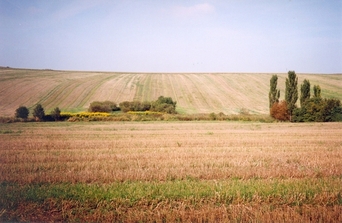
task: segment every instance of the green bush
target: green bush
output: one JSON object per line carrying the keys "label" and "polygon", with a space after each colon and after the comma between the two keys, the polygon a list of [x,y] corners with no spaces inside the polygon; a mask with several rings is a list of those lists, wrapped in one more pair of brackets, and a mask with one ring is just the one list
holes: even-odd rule
{"label": "green bush", "polygon": [[146,101],[144,102],[135,101],[129,102],[130,101],[125,101],[119,104],[121,111],[126,113],[127,112],[132,111],[137,112],[141,111],[143,112],[147,111],[160,112],[171,114],[176,114],[176,102],[173,101],[171,97],[167,97],[161,96],[155,101],[151,102]]}
{"label": "green bush", "polygon": [[339,100],[335,99],[324,99],[320,97],[314,97],[307,100],[303,107],[295,109],[293,117],[293,121],[296,122],[325,122],[342,121],[342,110],[341,103]]}
{"label": "green bush", "polygon": [[168,97],[160,96],[156,101],[152,103],[151,110],[152,111],[160,112],[164,112],[170,114],[176,114],[176,102],[173,101],[171,97]]}
{"label": "green bush", "polygon": [[121,108],[117,107],[116,103],[109,101],[105,101],[101,102],[99,101],[95,101],[91,103],[88,109],[89,112],[111,112],[121,110],[119,109]]}
{"label": "green bush", "polygon": [[135,101],[129,102],[130,101],[125,101],[121,103],[120,102],[119,106],[122,112],[137,111],[149,111],[151,107],[151,102],[146,101],[144,102]]}
{"label": "green bush", "polygon": [[16,109],[15,116],[17,118],[27,119],[29,114],[29,112],[28,108],[24,106],[20,106],[20,107]]}

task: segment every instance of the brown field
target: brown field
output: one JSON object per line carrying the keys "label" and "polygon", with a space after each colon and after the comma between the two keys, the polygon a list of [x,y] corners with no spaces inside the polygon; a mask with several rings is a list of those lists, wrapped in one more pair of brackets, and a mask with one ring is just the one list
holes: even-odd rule
{"label": "brown field", "polygon": [[205,221],[262,222],[342,222],[342,123],[301,123],[213,122],[93,122],[74,123],[63,122],[59,123],[22,123],[0,124],[0,221],[116,221],[133,222],[137,221],[152,222],[174,221],[191,222]]}
{"label": "brown field", "polygon": [[[14,69],[0,68],[0,116],[13,116],[17,108],[22,105],[32,109],[37,103],[41,103],[47,112],[58,106],[63,111],[83,111],[87,110],[91,102],[109,100],[117,103],[134,100],[145,101],[155,100],[161,95],[173,98],[177,103],[177,112],[188,114],[199,113],[223,112],[227,114],[237,114],[242,109],[247,109],[250,113],[263,114],[268,114],[268,103],[269,81],[273,74],[213,73],[202,74],[182,73],[177,74],[163,73],[131,73],[64,71],[40,70]],[[342,75],[336,74],[327,75],[323,74],[298,74],[299,86],[304,79],[309,79],[312,86],[318,84],[322,87],[322,97],[342,99],[341,85],[342,81]],[[281,98],[284,98],[285,79],[287,74],[279,74],[278,86],[281,91]]]}

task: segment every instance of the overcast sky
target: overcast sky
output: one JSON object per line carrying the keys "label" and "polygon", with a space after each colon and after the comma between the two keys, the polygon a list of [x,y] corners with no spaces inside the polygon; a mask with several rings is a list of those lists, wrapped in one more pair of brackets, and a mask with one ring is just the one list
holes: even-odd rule
{"label": "overcast sky", "polygon": [[28,68],[72,70],[147,72],[286,72],[293,69],[298,73],[304,72],[313,73],[342,73],[342,0],[319,1],[313,0],[207,0],[202,1],[152,0],[48,0],[0,0],[0,66]]}

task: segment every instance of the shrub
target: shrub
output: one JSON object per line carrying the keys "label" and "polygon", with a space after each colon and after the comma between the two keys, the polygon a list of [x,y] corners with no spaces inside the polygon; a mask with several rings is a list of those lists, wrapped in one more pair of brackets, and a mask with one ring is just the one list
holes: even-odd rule
{"label": "shrub", "polygon": [[324,99],[320,97],[314,97],[308,100],[307,100],[304,106],[295,110],[294,114],[294,118],[293,121],[296,122],[325,122],[338,121],[342,121],[342,110],[341,103],[339,100],[335,99]]}
{"label": "shrub", "polygon": [[210,113],[209,116],[210,116],[210,120],[217,120],[217,117],[215,113]]}
{"label": "shrub", "polygon": [[126,112],[130,111],[130,102],[128,101],[123,101],[125,102],[121,102],[119,105],[121,111],[126,113]]}
{"label": "shrub", "polygon": [[272,117],[278,120],[283,121],[288,121],[290,119],[290,115],[289,115],[286,101],[280,101],[282,102],[277,102],[272,105],[271,110],[270,112]]}
{"label": "shrub", "polygon": [[17,118],[27,119],[29,114],[29,112],[28,108],[24,106],[20,106],[20,107],[16,109],[15,116]]}
{"label": "shrub", "polygon": [[120,110],[119,106],[118,108],[116,104],[116,103],[109,101],[105,101],[101,102],[99,101],[95,101],[91,103],[88,110],[90,112],[111,112]]}
{"label": "shrub", "polygon": [[342,110],[341,103],[339,100],[335,99],[324,99],[324,106],[322,111],[323,115],[322,113],[325,122],[338,121],[342,121]]}
{"label": "shrub", "polygon": [[148,111],[151,109],[151,102],[146,101],[142,102],[136,101],[128,102],[130,101],[125,101],[119,104],[121,111],[125,112],[134,111],[138,112],[141,111],[143,112]]}
{"label": "shrub", "polygon": [[61,118],[61,110],[57,107],[51,112],[50,116],[56,121],[60,120]]}
{"label": "shrub", "polygon": [[163,112],[170,114],[176,114],[176,102],[173,101],[171,97],[168,97],[160,96],[156,101],[152,103],[151,109],[152,111]]}
{"label": "shrub", "polygon": [[331,117],[331,121],[335,122],[339,121],[337,122],[341,122],[342,120],[342,107],[337,107],[333,108]]}
{"label": "shrub", "polygon": [[139,111],[143,112],[147,111],[160,112],[171,114],[176,114],[176,102],[173,101],[171,97],[168,97],[160,96],[156,101],[152,102],[144,101],[146,102],[132,101],[133,102],[125,101],[120,103],[119,106],[121,110],[121,111],[126,113],[130,111],[132,111],[139,112]]}
{"label": "shrub", "polygon": [[54,117],[50,114],[46,115],[45,115],[43,119],[44,121],[48,121],[48,122],[52,121],[56,121]]}

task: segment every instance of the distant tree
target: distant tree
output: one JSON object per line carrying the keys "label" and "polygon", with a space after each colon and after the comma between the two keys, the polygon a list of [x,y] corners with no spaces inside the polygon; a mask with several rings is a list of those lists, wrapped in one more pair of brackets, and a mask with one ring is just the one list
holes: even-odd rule
{"label": "distant tree", "polygon": [[276,119],[282,121],[288,121],[290,117],[288,111],[288,109],[286,101],[283,101],[279,102],[275,102],[272,106],[270,112],[271,116]]}
{"label": "distant tree", "polygon": [[305,103],[309,98],[310,100],[310,84],[309,80],[304,79],[303,84],[301,86],[301,91],[300,102],[300,106],[303,107]]}
{"label": "distant tree", "polygon": [[287,105],[288,111],[290,118],[290,122],[291,120],[293,111],[296,107],[296,103],[298,99],[298,78],[295,73],[295,71],[289,71],[288,74],[288,78],[286,78],[285,98],[285,100]]}
{"label": "distant tree", "polygon": [[278,79],[277,75],[273,75],[271,79],[270,80],[270,84],[269,101],[269,108],[271,108],[273,104],[279,102],[280,92],[281,91],[277,89],[277,81]]}
{"label": "distant tree", "polygon": [[158,104],[165,104],[163,103],[168,104],[170,104],[175,106],[176,104],[177,103],[173,101],[171,97],[169,97],[159,96],[159,97],[155,102]]}
{"label": "distant tree", "polygon": [[50,114],[52,118],[56,121],[60,120],[61,116],[61,114],[60,116],[61,110],[58,108],[60,107],[58,107],[54,108],[54,110],[50,113],[52,114]]}
{"label": "distant tree", "polygon": [[27,119],[29,114],[29,112],[28,108],[24,106],[20,106],[20,107],[16,109],[15,116],[17,118]]}
{"label": "distant tree", "polygon": [[321,98],[321,89],[319,85],[314,85],[313,89],[314,91],[314,97],[319,98]]}
{"label": "distant tree", "polygon": [[165,112],[171,114],[175,114],[176,112],[176,101],[173,101],[171,97],[168,97],[160,96],[156,101],[152,103],[151,107],[151,111],[161,112]]}
{"label": "distant tree", "polygon": [[33,111],[33,117],[37,119],[38,120],[43,120],[45,115],[45,113],[44,109],[41,104],[37,104]]}

